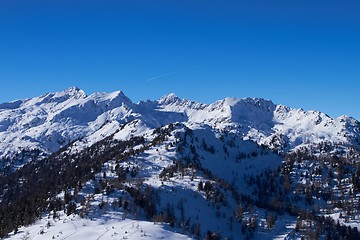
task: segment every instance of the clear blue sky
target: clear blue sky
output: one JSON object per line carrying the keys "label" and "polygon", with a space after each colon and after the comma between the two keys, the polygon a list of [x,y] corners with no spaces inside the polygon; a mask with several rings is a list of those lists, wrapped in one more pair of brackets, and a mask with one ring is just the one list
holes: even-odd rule
{"label": "clear blue sky", "polygon": [[46,92],[63,90],[70,86],[78,86],[90,94],[96,91],[109,91],[121,90],[134,101],[160,98],[164,94],[175,92],[179,97],[209,103],[229,96],[238,97],[261,97],[292,107],[323,111],[333,117],[345,114],[360,118],[360,1],[304,0],[268,1],[156,0],[79,1],[57,0],[46,1],[0,0],[0,102],[36,96]]}

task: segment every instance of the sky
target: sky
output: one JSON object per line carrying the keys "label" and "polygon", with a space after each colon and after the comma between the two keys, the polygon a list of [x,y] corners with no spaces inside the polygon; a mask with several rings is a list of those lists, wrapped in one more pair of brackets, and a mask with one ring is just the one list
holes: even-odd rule
{"label": "sky", "polygon": [[174,93],[183,98],[208,103],[228,97],[256,97],[271,99],[274,103],[307,110],[319,110],[333,117],[348,115],[360,119],[360,1],[356,0],[311,0],[275,1],[185,0],[100,0],[58,0],[46,1],[0,0],[0,102],[4,102],[37,96],[49,92],[64,90],[71,86],[77,86],[87,93],[122,91],[134,102],[150,99],[155,100],[168,93]]}

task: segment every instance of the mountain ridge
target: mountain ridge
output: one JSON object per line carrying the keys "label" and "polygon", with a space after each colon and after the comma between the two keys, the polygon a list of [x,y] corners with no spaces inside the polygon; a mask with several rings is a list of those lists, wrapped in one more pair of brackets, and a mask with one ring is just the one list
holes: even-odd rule
{"label": "mountain ridge", "polygon": [[[360,122],[352,117],[343,116],[336,118],[332,118],[325,114],[318,111],[306,111],[302,109],[295,109],[282,105],[275,104],[270,100],[258,98],[239,98],[229,97],[210,104],[205,104],[180,98],[173,93],[163,96],[159,100],[134,103],[121,91],[106,93],[97,92],[88,96],[84,91],[77,87],[71,87],[63,91],[45,94],[37,97],[0,104],[0,158],[7,159],[16,159],[19,151],[39,151],[46,155],[50,154],[76,139],[87,137],[102,131],[103,126],[111,124],[115,129],[136,119],[140,120],[142,129],[150,129],[177,122],[184,122],[190,125],[195,124],[204,124],[220,131],[224,130],[233,132],[240,135],[244,140],[251,140],[259,144],[280,152],[292,151],[299,147],[305,147],[323,142],[328,142],[339,145],[360,147]],[[109,132],[102,132],[105,137]],[[129,131],[137,131],[135,128]]]}

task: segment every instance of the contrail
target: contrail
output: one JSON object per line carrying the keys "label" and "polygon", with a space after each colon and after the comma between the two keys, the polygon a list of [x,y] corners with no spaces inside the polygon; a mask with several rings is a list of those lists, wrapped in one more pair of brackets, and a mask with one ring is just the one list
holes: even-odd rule
{"label": "contrail", "polygon": [[197,66],[189,68],[184,69],[171,72],[159,75],[145,80],[147,82],[160,78],[169,76],[174,75],[178,73],[179,73],[192,70],[200,68],[203,65],[198,65],[200,66]]}
{"label": "contrail", "polygon": [[145,80],[147,82],[160,78],[176,74],[182,71],[180,70],[172,72],[159,75]]}

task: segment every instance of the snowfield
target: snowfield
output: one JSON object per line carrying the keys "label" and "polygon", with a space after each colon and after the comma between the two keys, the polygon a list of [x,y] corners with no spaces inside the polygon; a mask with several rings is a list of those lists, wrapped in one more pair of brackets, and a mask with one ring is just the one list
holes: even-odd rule
{"label": "snowfield", "polygon": [[78,215],[68,216],[61,216],[59,220],[47,219],[46,218],[38,221],[30,227],[24,228],[20,228],[17,234],[12,233],[4,239],[21,239],[44,240],[56,239],[61,240],[77,240],[81,239],[96,240],[105,239],[121,240],[126,239],[130,240],[147,239],[192,239],[187,236],[176,232],[176,230],[164,225],[144,221],[127,219],[123,219],[118,216],[120,215],[115,213],[113,214],[103,215],[93,219],[81,219]]}

